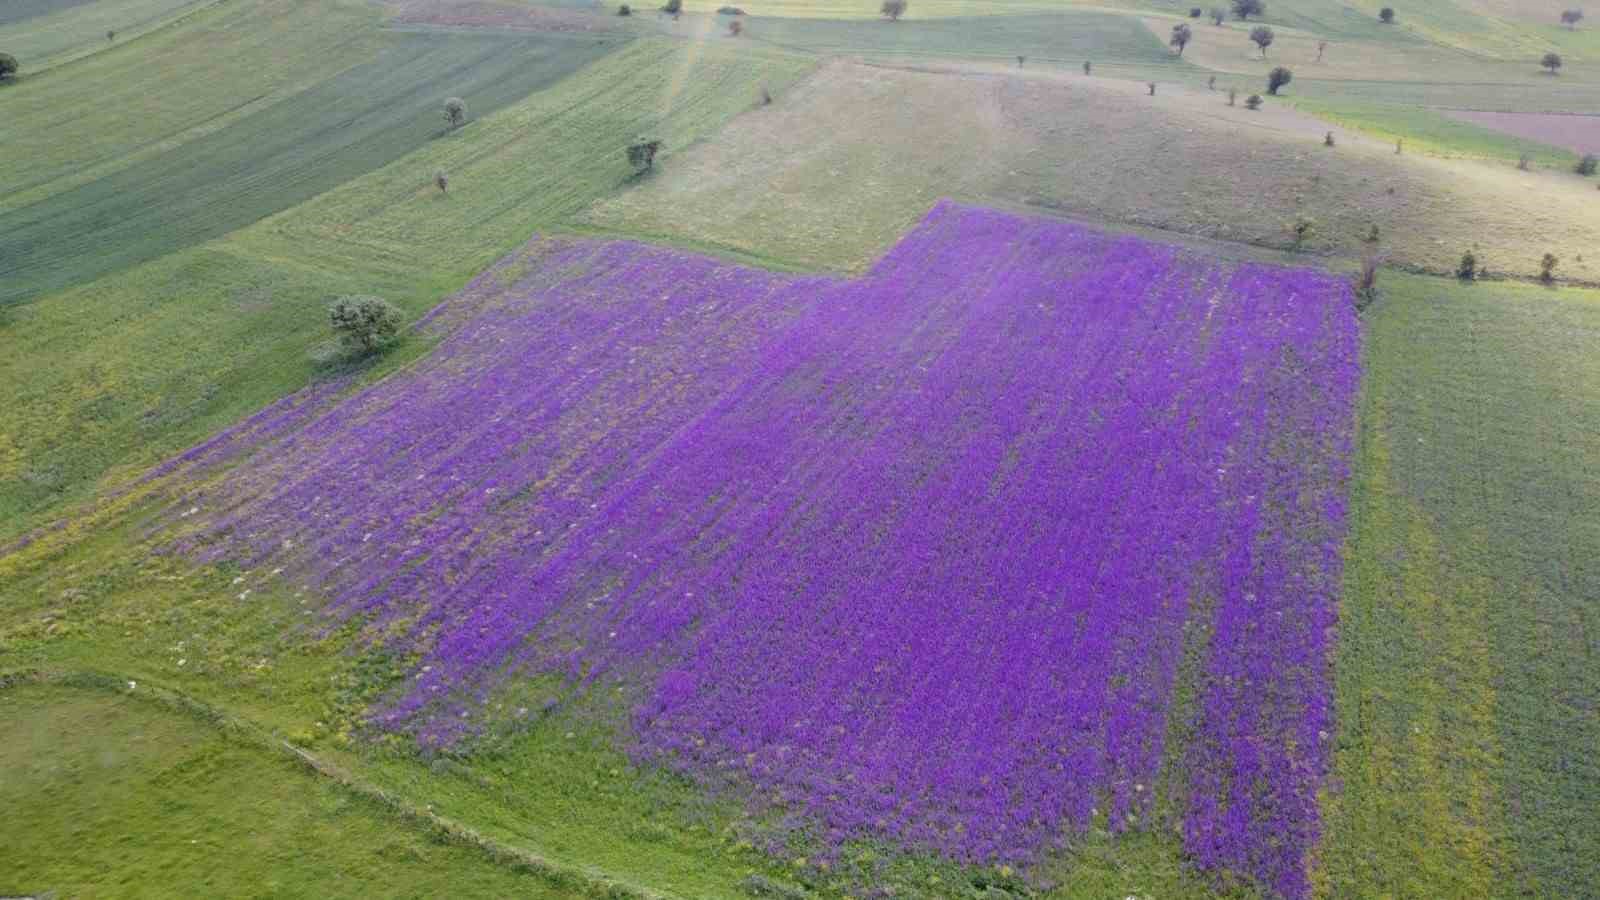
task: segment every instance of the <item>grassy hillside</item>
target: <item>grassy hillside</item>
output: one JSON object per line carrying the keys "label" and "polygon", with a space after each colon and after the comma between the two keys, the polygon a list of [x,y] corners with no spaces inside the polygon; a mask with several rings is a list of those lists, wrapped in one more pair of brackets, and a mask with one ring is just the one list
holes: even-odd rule
{"label": "grassy hillside", "polygon": [[[352,182],[239,232],[15,309],[4,326],[11,351],[0,362],[0,378],[16,388],[0,419],[0,532],[15,534],[68,502],[84,498],[109,468],[128,476],[315,377],[321,368],[309,355],[327,338],[324,304],[341,293],[379,293],[416,316],[537,229],[558,226],[599,198],[625,185],[633,177],[622,149],[644,131],[665,139],[669,156],[751,107],[762,83],[778,93],[812,64],[805,58],[775,51],[647,38],[603,58],[577,74]],[[450,173],[450,192],[441,196],[431,179],[440,168]]]}
{"label": "grassy hillside", "polygon": [[1365,383],[1338,662],[1340,740],[1323,852],[1327,894],[1382,893],[1398,896],[1588,896],[1600,892],[1595,814],[1600,808],[1600,771],[1591,749],[1600,743],[1600,672],[1593,664],[1600,572],[1590,551],[1599,541],[1600,370],[1591,351],[1600,332],[1600,294],[1395,277],[1368,319]]}
{"label": "grassy hillside", "polygon": [[9,829],[0,845],[0,890],[10,895],[49,895],[79,897],[155,897],[197,893],[221,896],[415,897],[512,895],[552,900],[581,896],[574,890],[555,886],[548,878],[493,864],[485,854],[408,826],[388,810],[300,767],[285,754],[275,754],[138,691],[104,686],[19,685],[0,690],[0,711],[11,737],[0,745],[0,804],[25,814],[27,828]]}
{"label": "grassy hillside", "polygon": [[[796,265],[863,268],[939,196],[953,195],[1060,210],[1070,214],[1276,248],[1290,247],[1292,224],[1301,217],[1314,223],[1303,249],[1352,256],[1381,251],[1396,263],[1447,273],[1470,247],[1499,272],[1532,275],[1543,252],[1556,252],[1571,277],[1595,279],[1600,272],[1590,247],[1600,246],[1600,219],[1592,215],[1593,187],[1570,174],[1521,173],[1510,166],[1454,166],[1416,154],[1394,155],[1391,146],[1348,141],[1330,149],[1321,144],[1326,124],[1273,103],[1259,113],[1226,105],[1225,89],[1237,82],[1219,79],[1217,92],[1166,86],[1152,98],[1136,83],[1053,73],[962,69],[946,74],[880,69],[839,62],[807,82],[784,104],[741,119],[640,188],[600,203],[588,222],[760,255]],[[785,141],[793,133],[815,136],[800,146]],[[1367,241],[1373,224],[1380,229],[1377,244]]]}
{"label": "grassy hillside", "polygon": [[[207,5],[215,0],[13,0],[0,9],[0,48],[16,56],[23,65],[24,74],[30,77],[56,65],[114,46]],[[116,40],[106,38],[109,31],[116,32]]]}
{"label": "grassy hillside", "polygon": [[619,39],[560,35],[504,36],[421,32],[396,35],[376,58],[161,154],[8,213],[9,226],[0,239],[0,259],[5,259],[0,304],[25,300],[223,235],[384,165],[428,141],[460,138],[447,130],[441,111],[446,97],[461,97],[474,117],[482,117],[564,77],[619,45]]}

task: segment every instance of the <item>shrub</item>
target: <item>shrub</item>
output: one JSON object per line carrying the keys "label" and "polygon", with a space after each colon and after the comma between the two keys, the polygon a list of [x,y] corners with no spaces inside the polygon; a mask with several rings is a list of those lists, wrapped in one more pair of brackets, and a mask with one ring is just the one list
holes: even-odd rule
{"label": "shrub", "polygon": [[1236,18],[1247,21],[1251,15],[1265,15],[1265,5],[1263,0],[1232,0],[1231,5]]}
{"label": "shrub", "polygon": [[1560,18],[1562,23],[1567,26],[1570,30],[1574,30],[1577,23],[1583,19],[1584,15],[1582,10],[1573,9],[1562,12]]}
{"label": "shrub", "polygon": [[1519,170],[1526,171],[1530,169],[1531,158],[1529,153],[1520,153],[1517,166]]}
{"label": "shrub", "polygon": [[1192,7],[1189,11],[1189,18],[1199,18],[1203,15],[1203,11],[1201,7]]}
{"label": "shrub", "polygon": [[1148,88],[1148,94],[1151,96],[1155,96],[1157,84],[1154,82],[1150,82],[1146,84]]}
{"label": "shrub", "polygon": [[1250,31],[1250,40],[1256,44],[1259,48],[1263,59],[1265,59],[1267,48],[1273,43],[1275,36],[1273,31],[1270,27],[1264,26],[1257,26]]}
{"label": "shrub", "polygon": [[892,21],[897,21],[905,14],[907,7],[907,0],[884,0],[881,6],[880,11],[881,15]]}
{"label": "shrub", "polygon": [[759,98],[762,106],[772,105],[773,98],[767,85],[762,85],[759,90]]}
{"label": "shrub", "polygon": [[1371,223],[1369,231],[1365,239],[1369,243],[1377,243],[1380,239],[1380,231],[1379,226],[1375,223]]}
{"label": "shrub", "polygon": [[1354,285],[1357,310],[1363,310],[1377,299],[1378,293],[1376,285],[1377,273],[1383,259],[1377,255],[1371,255],[1364,258]]}
{"label": "shrub", "polygon": [[1236,105],[1236,100],[1237,90],[1231,86],[1228,90],[1228,105],[1232,106]]}
{"label": "shrub", "polygon": [[1325,133],[1324,145],[1330,147],[1335,146],[1335,141],[1333,131],[1329,131]]}
{"label": "shrub", "polygon": [[1558,258],[1551,253],[1546,252],[1543,256],[1540,263],[1540,273],[1539,277],[1542,282],[1546,284],[1552,283],[1554,279],[1553,273],[1559,262]]}
{"label": "shrub", "polygon": [[1578,174],[1584,176],[1594,175],[1600,164],[1600,159],[1593,153],[1586,153],[1581,157],[1574,170]]}
{"label": "shrub", "polygon": [[1169,44],[1177,48],[1179,57],[1181,57],[1186,46],[1191,40],[1193,35],[1192,30],[1188,24],[1177,24],[1172,29],[1171,36],[1169,40]]}
{"label": "shrub", "polygon": [[106,37],[109,42],[114,42],[116,34],[115,30],[108,30],[106,33]]}
{"label": "shrub", "polygon": [[1563,63],[1562,59],[1559,54],[1552,52],[1547,52],[1543,57],[1541,61],[1541,66],[1548,70],[1549,74],[1555,75],[1558,69],[1562,67]]}
{"label": "shrub", "polygon": [[1210,16],[1215,26],[1220,26],[1223,22],[1226,15],[1226,11],[1219,7],[1213,7],[1210,12]]}
{"label": "shrub", "polygon": [[732,20],[728,24],[728,30],[731,37],[737,38],[742,34],[743,28],[743,22],[737,18]]}
{"label": "shrub", "polygon": [[434,183],[441,193],[447,193],[449,180],[447,173],[443,170],[437,170],[434,176]]}
{"label": "shrub", "polygon": [[347,348],[364,354],[372,352],[393,340],[398,333],[403,320],[401,312],[380,297],[353,295],[339,298],[329,310],[330,323],[340,340]]}
{"label": "shrub", "polygon": [[1280,89],[1292,81],[1292,71],[1285,67],[1279,66],[1270,71],[1268,77],[1268,94],[1277,95]]}
{"label": "shrub", "polygon": [[1026,59],[1026,55],[1019,55],[1016,57],[1019,68],[1025,67]]}
{"label": "shrub", "polygon": [[617,15],[623,17],[632,16],[632,11],[630,5],[626,4],[621,4],[617,10]]}
{"label": "shrub", "polygon": [[1395,17],[1395,10],[1391,7],[1383,7],[1380,11],[1379,15],[1380,21],[1386,24],[1393,24]]}
{"label": "shrub", "polygon": [[1320,63],[1323,59],[1324,53],[1327,45],[1327,41],[1319,41],[1317,47],[1317,56],[1316,61]]}
{"label": "shrub", "polygon": [[1083,64],[1083,71],[1085,75],[1090,75],[1092,70],[1092,61],[1085,61]]}
{"label": "shrub", "polygon": [[628,146],[627,153],[629,163],[637,170],[648,170],[653,168],[653,160],[663,143],[658,139],[641,138]]}
{"label": "shrub", "polygon": [[1214,91],[1215,89],[1216,76],[1213,75],[1208,78],[1208,90]]}
{"label": "shrub", "polygon": [[451,97],[445,101],[443,112],[448,128],[457,128],[464,124],[467,114],[467,109],[464,101],[456,97]]}
{"label": "shrub", "polygon": [[1259,109],[1263,102],[1263,98],[1258,94],[1251,94],[1245,101],[1246,108],[1253,111]]}
{"label": "shrub", "polygon": [[1313,230],[1313,224],[1309,219],[1299,218],[1291,225],[1292,239],[1292,248],[1296,250],[1301,249],[1305,240],[1309,237]]}
{"label": "shrub", "polygon": [[660,11],[676,17],[682,13],[682,0],[666,0]]}
{"label": "shrub", "polygon": [[1467,281],[1474,280],[1478,273],[1478,266],[1476,256],[1469,250],[1462,256],[1455,273],[1459,279]]}
{"label": "shrub", "polygon": [[732,16],[741,16],[745,15],[745,11],[741,8],[733,6],[722,6],[717,10],[718,14]]}
{"label": "shrub", "polygon": [[0,81],[14,77],[19,70],[20,66],[15,56],[7,53],[0,53]]}

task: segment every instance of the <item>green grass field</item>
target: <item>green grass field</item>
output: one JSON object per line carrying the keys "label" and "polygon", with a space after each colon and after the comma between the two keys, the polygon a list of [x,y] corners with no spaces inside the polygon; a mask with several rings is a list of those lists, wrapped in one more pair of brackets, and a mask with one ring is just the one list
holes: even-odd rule
{"label": "green grass field", "polygon": [[1324,849],[1329,897],[1371,892],[1397,896],[1589,896],[1600,892],[1600,832],[1593,826],[1600,803],[1600,715],[1591,702],[1600,690],[1600,669],[1591,664],[1600,615],[1591,601],[1600,585],[1592,550],[1600,536],[1594,510],[1600,499],[1600,371],[1591,348],[1600,331],[1600,294],[1488,283],[1466,286],[1426,278],[1394,277],[1368,320],[1364,393],[1338,659],[1340,740],[1335,772],[1344,789],[1329,798],[1329,830]]}
{"label": "green grass field", "polygon": [[441,112],[446,97],[461,97],[472,115],[482,117],[568,75],[619,45],[619,39],[561,35],[508,36],[418,32],[398,34],[376,58],[172,150],[9,213],[10,226],[0,238],[0,259],[6,260],[0,304],[29,299],[226,234],[391,162],[429,141],[460,139],[448,131]]}
{"label": "green grass field", "polygon": [[[18,58],[26,75],[31,77],[52,67],[106,49],[148,32],[209,4],[215,0],[13,0],[0,9],[0,47]],[[108,32],[115,32],[115,39],[108,39]]]}

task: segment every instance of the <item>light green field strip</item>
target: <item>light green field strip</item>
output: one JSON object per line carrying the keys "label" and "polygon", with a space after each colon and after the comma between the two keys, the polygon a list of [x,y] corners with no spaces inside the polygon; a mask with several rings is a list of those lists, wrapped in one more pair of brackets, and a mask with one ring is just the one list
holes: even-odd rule
{"label": "light green field strip", "polygon": [[[754,104],[760,84],[779,94],[813,64],[809,58],[751,47],[644,38],[524,101],[429,144],[386,167],[232,235],[39,300],[6,313],[7,354],[0,355],[0,382],[12,386],[8,403],[0,406],[0,538],[18,533],[87,495],[109,469],[125,478],[305,383],[323,370],[309,356],[327,337],[325,304],[340,293],[378,293],[417,316],[490,262],[540,229],[558,226],[594,201],[631,183],[624,147],[642,132],[666,141],[667,158]],[[447,196],[431,184],[440,168],[451,176]]]}
{"label": "light green field strip", "polygon": [[[93,0],[69,5],[58,3],[34,3],[43,13],[0,25],[0,50],[17,56],[25,77],[32,77],[61,64],[116,46],[208,5],[216,0]],[[115,40],[108,39],[107,33],[115,31]]]}
{"label": "light green field strip", "polygon": [[0,173],[0,203],[14,209],[13,195],[27,193],[26,203],[81,183],[86,169],[98,176],[135,161],[156,144],[168,148],[216,127],[217,120],[262,108],[373,58],[394,39],[380,31],[377,8],[350,0],[226,0],[178,24],[39,77],[0,90]]}
{"label": "light green field strip", "polygon": [[0,719],[6,722],[6,740],[0,743],[0,806],[9,812],[0,825],[0,890],[9,895],[77,897],[256,896],[375,897],[514,896],[554,900],[581,896],[578,891],[554,887],[548,878],[492,863],[485,853],[413,827],[383,806],[306,771],[289,760],[148,699],[102,690],[26,684],[0,690]]}
{"label": "light green field strip", "polygon": [[1323,854],[1326,896],[1594,896],[1600,889],[1600,759],[1600,667],[1594,665],[1595,635],[1600,633],[1600,568],[1593,553],[1600,537],[1600,366],[1591,350],[1600,331],[1600,293],[1390,276],[1385,295],[1368,317],[1364,394],[1338,655],[1340,740]]}
{"label": "light green field strip", "polygon": [[398,34],[379,56],[209,134],[95,180],[10,212],[6,231],[0,234],[0,303],[24,301],[233,231],[381,166],[430,140],[449,139],[441,112],[446,97],[463,97],[471,114],[484,116],[556,81],[619,46],[623,39],[577,35],[413,32]]}
{"label": "light green field strip", "polygon": [[1292,102],[1297,107],[1337,125],[1357,130],[1385,141],[1403,140],[1402,146],[1410,151],[1444,157],[1456,157],[1517,162],[1524,153],[1539,167],[1571,168],[1578,157],[1571,151],[1448,117],[1441,113],[1421,107],[1350,103],[1311,97],[1296,97]]}

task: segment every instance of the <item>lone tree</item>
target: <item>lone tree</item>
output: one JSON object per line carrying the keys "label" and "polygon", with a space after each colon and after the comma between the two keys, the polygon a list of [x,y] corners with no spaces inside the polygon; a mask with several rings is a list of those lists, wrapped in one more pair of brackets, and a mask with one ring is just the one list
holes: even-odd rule
{"label": "lone tree", "polygon": [[1085,75],[1090,75],[1092,71],[1092,61],[1085,61],[1083,64],[1083,71]]}
{"label": "lone tree", "polygon": [[1471,281],[1476,278],[1478,271],[1476,256],[1469,250],[1462,256],[1455,273],[1458,278],[1465,281]]}
{"label": "lone tree", "polygon": [[1316,61],[1319,63],[1323,60],[1323,56],[1327,45],[1327,41],[1319,41],[1317,48],[1317,57]]}
{"label": "lone tree", "polygon": [[1201,7],[1192,7],[1189,11],[1189,18],[1199,18],[1203,15],[1203,11]]}
{"label": "lone tree", "polygon": [[1583,19],[1584,15],[1583,10],[1574,9],[1562,11],[1560,18],[1562,23],[1567,26],[1570,30],[1574,30],[1577,23]]}
{"label": "lone tree", "polygon": [[743,29],[743,25],[742,21],[738,19],[734,19],[728,23],[728,28],[730,36],[736,38],[742,35]]}
{"label": "lone tree", "polygon": [[1156,92],[1157,83],[1153,82],[1148,82],[1147,84],[1149,96],[1154,96]]}
{"label": "lone tree", "polygon": [[1587,176],[1595,174],[1600,164],[1600,159],[1593,152],[1584,154],[1576,165],[1574,170],[1578,175]]}
{"label": "lone tree", "polygon": [[1263,98],[1257,94],[1252,94],[1245,100],[1245,105],[1247,109],[1254,111],[1259,109],[1263,102]]}
{"label": "lone tree", "polygon": [[0,80],[5,80],[14,77],[20,68],[18,61],[13,55],[6,53],[0,52]]}
{"label": "lone tree", "polygon": [[1255,26],[1250,33],[1250,39],[1260,48],[1261,56],[1265,60],[1267,48],[1273,43],[1275,36],[1273,31],[1270,27],[1264,26]]}
{"label": "lone tree", "polygon": [[1228,90],[1228,96],[1227,105],[1231,107],[1236,105],[1235,101],[1236,101],[1237,92],[1236,88],[1230,87]]}
{"label": "lone tree", "polygon": [[400,311],[380,297],[353,295],[339,298],[329,310],[330,324],[345,347],[363,354],[371,353],[393,340],[398,333],[404,318]]}
{"label": "lone tree", "polygon": [[442,169],[437,171],[434,176],[434,183],[441,193],[447,193],[449,180],[446,172]]}
{"label": "lone tree", "polygon": [[1220,7],[1213,7],[1209,14],[1215,26],[1222,25],[1226,15],[1226,11]]}
{"label": "lone tree", "polygon": [[1247,21],[1251,15],[1265,15],[1265,5],[1263,0],[1231,0],[1231,6],[1235,17],[1243,21]]}
{"label": "lone tree", "polygon": [[1558,69],[1562,67],[1563,62],[1561,56],[1553,52],[1547,52],[1543,57],[1540,64],[1552,75],[1556,74]]}
{"label": "lone tree", "polygon": [[1554,280],[1554,272],[1559,262],[1558,258],[1553,254],[1548,252],[1543,255],[1540,265],[1540,281],[1546,284],[1551,284]]}
{"label": "lone tree", "polygon": [[884,0],[881,6],[880,11],[881,15],[891,21],[898,21],[905,13],[908,5],[907,0]]}
{"label": "lone tree", "polygon": [[1280,88],[1292,82],[1292,71],[1285,67],[1277,66],[1270,71],[1268,77],[1268,94],[1277,95]]}
{"label": "lone tree", "polygon": [[1327,131],[1324,140],[1324,146],[1331,147],[1335,146],[1335,139],[1333,131]]}
{"label": "lone tree", "polygon": [[443,114],[449,128],[458,128],[466,122],[467,110],[464,101],[456,97],[451,97],[445,101]]}
{"label": "lone tree", "polygon": [[108,30],[106,33],[106,37],[109,42],[114,42],[116,34],[115,30]]}
{"label": "lone tree", "polygon": [[682,12],[682,0],[666,0],[665,4],[659,9],[663,12],[673,16],[675,20]]}
{"label": "lone tree", "polygon": [[628,146],[627,153],[629,162],[636,170],[643,171],[653,169],[653,161],[662,144],[659,139],[641,138]]}
{"label": "lone tree", "polygon": [[1170,39],[1169,44],[1177,48],[1179,57],[1182,57],[1186,45],[1192,40],[1193,34],[1189,25],[1185,24],[1178,24],[1173,27]]}
{"label": "lone tree", "polygon": [[1395,17],[1395,10],[1391,7],[1385,7],[1381,8],[1379,15],[1379,20],[1385,24],[1393,24]]}
{"label": "lone tree", "polygon": [[632,10],[630,4],[621,4],[617,10],[617,15],[623,17],[627,17],[632,15]]}
{"label": "lone tree", "polygon": [[1362,261],[1359,272],[1354,285],[1356,297],[1356,304],[1358,311],[1363,310],[1378,298],[1377,282],[1378,270],[1384,258],[1376,253],[1365,257]]}

